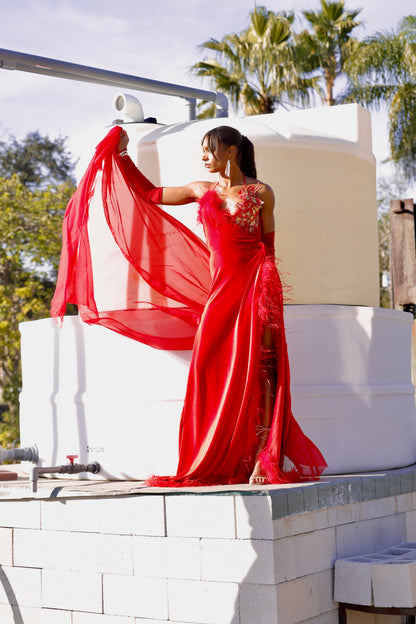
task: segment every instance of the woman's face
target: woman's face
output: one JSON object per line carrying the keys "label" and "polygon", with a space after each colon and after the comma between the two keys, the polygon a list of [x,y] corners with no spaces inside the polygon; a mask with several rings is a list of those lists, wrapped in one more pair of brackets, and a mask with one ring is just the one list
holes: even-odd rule
{"label": "woman's face", "polygon": [[207,139],[204,139],[202,146],[202,160],[206,169],[211,173],[215,173],[217,172],[224,171],[225,169],[228,158],[228,148],[224,145],[220,143],[217,150],[213,153],[209,148]]}

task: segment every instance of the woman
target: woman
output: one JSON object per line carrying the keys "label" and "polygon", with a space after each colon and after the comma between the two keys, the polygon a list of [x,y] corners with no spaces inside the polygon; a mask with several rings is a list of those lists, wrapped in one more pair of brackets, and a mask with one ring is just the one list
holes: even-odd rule
{"label": "woman", "polygon": [[[186,486],[241,483],[264,484],[318,478],[326,465],[321,453],[303,433],[291,413],[290,380],[284,327],[282,285],[274,262],[274,196],[271,187],[257,180],[253,144],[232,127],[220,126],[208,132],[202,140],[202,159],[208,172],[218,174],[217,182],[195,182],[179,187],[156,188],[135,166],[127,155],[128,135],[122,128],[113,128],[99,145],[86,173],[68,207],[63,226],[63,248],[57,286],[51,310],[52,316],[63,316],[67,302],[76,303],[83,321],[100,324],[157,348],[193,350],[180,428],[178,469],[175,476],[150,478],[147,484],[162,486]],[[123,310],[99,311],[94,299],[94,283],[87,225],[89,205],[96,190],[99,174],[101,178],[101,197],[107,222],[120,251],[150,292],[146,299],[140,286],[140,298],[135,291]],[[208,247],[182,224],[160,209],[157,204],[178,205],[199,202],[198,218],[203,224]]]}
{"label": "woman", "polygon": [[117,147],[120,160],[125,159],[126,170],[148,200],[167,205],[177,205],[199,201],[199,219],[203,224],[209,250],[212,284],[196,335],[180,429],[178,470],[175,477],[153,477],[147,482],[151,485],[176,486],[250,482],[254,485],[318,477],[326,465],[318,450],[301,431],[291,413],[288,362],[284,331],[282,287],[274,261],[274,194],[270,187],[257,179],[253,144],[237,130],[228,126],[220,126],[206,133],[202,142],[202,161],[209,172],[218,174],[218,182],[195,182],[179,187],[156,188],[136,170],[127,156],[128,135],[123,130]]}

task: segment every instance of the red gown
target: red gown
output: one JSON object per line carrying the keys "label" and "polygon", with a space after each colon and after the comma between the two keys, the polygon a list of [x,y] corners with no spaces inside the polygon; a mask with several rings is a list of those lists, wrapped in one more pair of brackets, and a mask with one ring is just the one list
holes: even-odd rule
{"label": "red gown", "polygon": [[[233,205],[223,201],[214,188],[209,189],[200,200],[199,217],[203,224],[209,250],[212,284],[195,340],[180,428],[179,461],[176,477],[153,477],[147,481],[149,485],[173,486],[247,483],[253,470],[259,445],[266,369],[276,371],[277,386],[271,428],[266,447],[259,456],[263,471],[270,484],[318,478],[327,465],[318,448],[303,433],[291,412],[290,377],[284,326],[282,285],[274,260],[268,254],[261,237],[260,211],[261,202],[257,197],[258,186],[250,185],[240,191],[240,200]],[[272,330],[272,346],[267,350],[263,345],[262,337],[266,326]]]}
{"label": "red gown", "polygon": [[[208,247],[186,228],[155,205],[141,197],[139,185],[135,183],[135,166],[126,158],[114,158],[114,147],[118,144],[119,129],[113,129],[100,145],[86,175],[68,208],[64,223],[64,240],[57,288],[52,307],[52,316],[62,316],[67,302],[78,303],[81,316],[86,322],[101,324],[158,348],[188,349],[195,334],[193,352],[180,428],[178,469],[175,476],[153,476],[148,481],[148,485],[177,486],[247,483],[253,470],[259,443],[258,433],[262,415],[262,399],[266,370],[275,370],[277,383],[271,428],[266,447],[259,456],[264,473],[271,484],[317,478],[327,465],[319,450],[303,433],[291,412],[290,379],[283,316],[283,299],[281,282],[274,261],[267,254],[261,235],[259,212],[261,206],[255,186],[246,186],[240,193],[240,201],[234,205],[226,205],[214,189],[209,189],[200,200],[199,217],[204,226]],[[88,207],[97,171],[103,171],[102,196],[107,222],[120,249],[150,289],[149,303],[131,301],[126,310],[98,311],[94,300],[93,275],[89,258],[87,229]],[[261,342],[265,326],[272,329],[272,347],[266,350]],[[154,294],[163,295],[163,306]],[[212,283],[208,273],[208,257]]]}

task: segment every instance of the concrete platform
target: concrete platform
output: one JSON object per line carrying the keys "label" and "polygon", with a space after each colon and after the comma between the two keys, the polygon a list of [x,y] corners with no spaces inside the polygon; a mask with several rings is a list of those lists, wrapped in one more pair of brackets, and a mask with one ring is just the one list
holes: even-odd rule
{"label": "concrete platform", "polygon": [[[415,465],[403,469],[367,474],[326,477],[319,482],[274,486],[242,486],[169,489],[147,488],[140,481],[81,481],[39,478],[38,493],[30,492],[28,479],[21,471],[17,481],[0,485],[0,622],[6,624],[200,624],[337,624],[337,605],[332,588],[335,559],[377,552],[399,543],[416,541],[416,469]],[[374,623],[376,615],[351,613],[348,622]],[[389,617],[389,623],[400,619]]]}

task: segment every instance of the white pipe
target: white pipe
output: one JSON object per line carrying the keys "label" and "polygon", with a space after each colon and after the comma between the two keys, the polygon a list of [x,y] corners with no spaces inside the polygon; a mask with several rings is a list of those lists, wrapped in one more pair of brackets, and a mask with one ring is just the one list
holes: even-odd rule
{"label": "white pipe", "polygon": [[228,117],[228,99],[224,94],[216,92],[143,78],[135,76],[67,62],[0,48],[0,68],[34,73],[110,86],[125,87],[136,90],[180,97],[187,99],[192,98],[215,102],[217,109],[216,117]]}

